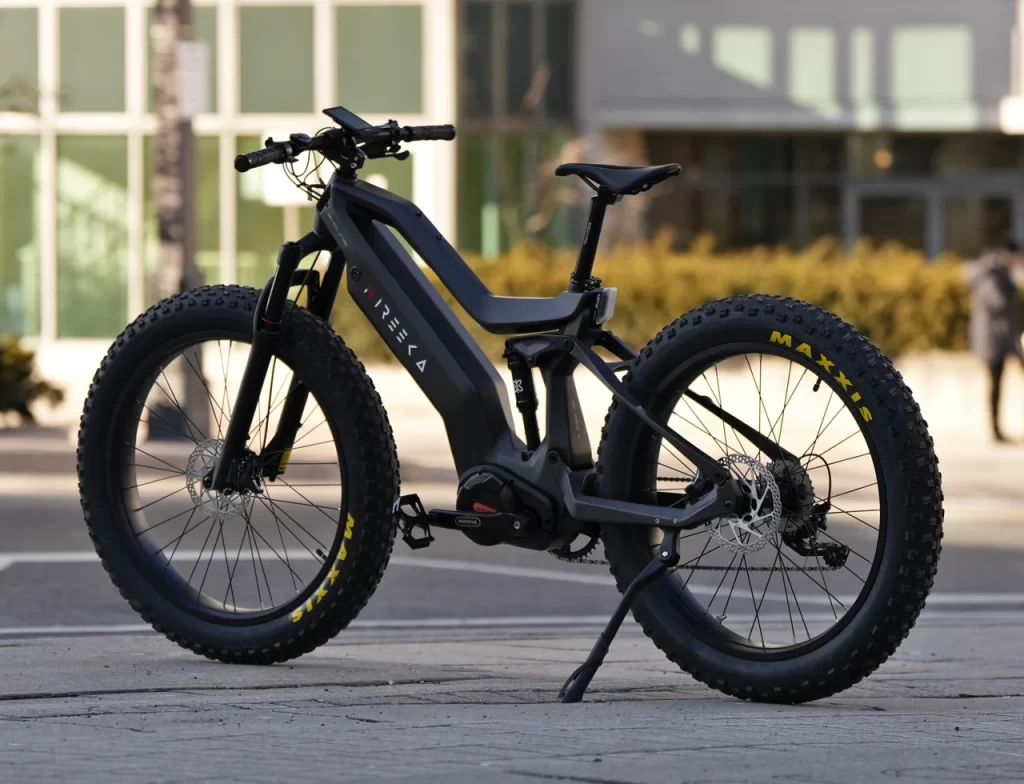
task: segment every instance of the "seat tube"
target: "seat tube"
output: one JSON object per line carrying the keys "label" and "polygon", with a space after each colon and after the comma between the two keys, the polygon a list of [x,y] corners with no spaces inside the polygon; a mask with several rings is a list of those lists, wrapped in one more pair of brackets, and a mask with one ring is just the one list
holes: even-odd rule
{"label": "seat tube", "polygon": [[592,272],[607,205],[614,203],[614,197],[599,194],[591,198],[591,205],[587,223],[575,268],[570,278],[569,292],[586,292]]}

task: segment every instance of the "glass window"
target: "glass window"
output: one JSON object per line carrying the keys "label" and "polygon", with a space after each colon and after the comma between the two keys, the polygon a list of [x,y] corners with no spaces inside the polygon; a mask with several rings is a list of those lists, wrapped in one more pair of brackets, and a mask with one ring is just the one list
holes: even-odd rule
{"label": "glass window", "polygon": [[560,159],[563,146],[572,140],[568,133],[557,132],[537,134],[503,134],[470,132],[462,135],[459,150],[459,246],[461,250],[491,258],[520,242],[531,239],[556,247],[574,247],[578,242],[577,224],[578,208],[575,201],[573,181],[552,177],[556,159]]}
{"label": "glass window", "polygon": [[993,197],[975,196],[947,199],[944,204],[944,250],[953,252],[965,258],[977,257],[983,250],[1006,242],[1011,237],[1012,219],[1012,203],[1008,197]]}
{"label": "glass window", "polygon": [[879,243],[894,241],[907,248],[920,250],[924,248],[925,225],[925,198],[906,196],[866,196],[861,199],[861,235]]}
{"label": "glass window", "polygon": [[[193,39],[206,43],[209,53],[208,93],[210,101],[209,107],[211,112],[217,112],[217,44],[217,8],[204,6],[200,7],[193,6],[191,10],[192,16]],[[151,28],[155,14],[154,9],[150,8],[148,13],[147,36],[146,35],[149,90],[147,98],[148,111],[153,111],[155,98],[154,80],[154,71],[152,61],[152,39]]]}
{"label": "glass window", "polygon": [[808,187],[807,201],[805,206],[806,214],[805,240],[809,243],[824,237],[832,237],[838,239],[841,233],[841,187],[833,185],[816,185]]}
{"label": "glass window", "polygon": [[127,308],[127,139],[119,136],[63,136],[58,139],[57,204],[58,296],[58,336],[63,337],[109,337],[117,334],[125,325]]}
{"label": "glass window", "polygon": [[547,6],[547,25],[546,29],[547,59],[550,75],[546,92],[545,105],[547,116],[568,119],[572,118],[575,53],[574,40],[573,7],[567,3],[559,3]]}
{"label": "glass window", "polygon": [[507,105],[506,110],[509,115],[526,115],[534,113],[536,98],[530,91],[534,80],[532,21],[533,23],[533,3],[513,2],[507,6]]}
{"label": "glass window", "polygon": [[240,110],[247,113],[314,112],[313,89],[313,11],[311,6],[294,5],[290,6],[243,6],[239,10],[240,60]]}
{"label": "glass window", "polygon": [[66,8],[59,8],[60,54],[60,104],[63,111],[101,112],[122,112],[125,108],[125,33],[123,8]]}
{"label": "glass window", "polygon": [[[237,176],[236,252],[238,284],[262,288],[274,272],[278,252],[285,239],[293,240],[299,237],[285,237],[286,209],[297,210],[299,231],[303,234],[312,229],[314,210],[312,205],[308,207],[284,207],[269,205],[264,201],[262,176],[265,170],[257,169]],[[250,152],[263,147],[262,139],[255,136],[243,136],[236,139],[236,153]]]}
{"label": "glass window", "polygon": [[346,5],[336,7],[337,83],[339,103],[358,113],[418,113],[422,111],[423,62],[422,57],[422,5],[389,5],[370,6]]}
{"label": "glass window", "polygon": [[462,110],[467,117],[474,118],[491,116],[493,112],[492,67],[492,36],[493,4],[481,2],[469,2],[465,8],[465,24],[463,28],[462,47],[464,59],[464,67],[460,69]]}
{"label": "glass window", "polygon": [[[219,242],[220,213],[218,168],[219,164],[219,141],[218,137],[196,136],[195,141],[194,167],[195,177],[195,204],[194,209],[196,236],[196,263],[203,275],[204,284],[221,282]],[[144,176],[145,180],[144,200],[145,208],[144,256],[147,275],[154,270],[159,260],[159,245],[153,188],[156,163],[155,137],[149,136],[145,140]],[[151,286],[146,285],[146,302],[151,305],[155,300]]]}
{"label": "glass window", "polygon": [[37,91],[38,78],[37,37],[38,11],[28,8],[0,9],[0,51],[3,55],[0,59],[0,111],[35,112],[38,104]]}
{"label": "glass window", "polygon": [[40,285],[39,231],[37,207],[39,197],[38,178],[39,156],[39,139],[34,136],[0,136],[0,331],[23,335],[36,335],[39,329]]}

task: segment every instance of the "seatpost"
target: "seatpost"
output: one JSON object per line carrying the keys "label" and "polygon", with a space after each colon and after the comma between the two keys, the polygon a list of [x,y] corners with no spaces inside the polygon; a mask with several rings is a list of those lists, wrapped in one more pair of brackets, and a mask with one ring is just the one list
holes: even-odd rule
{"label": "seatpost", "polygon": [[575,268],[570,278],[569,292],[582,292],[587,290],[592,273],[595,258],[607,205],[615,203],[615,197],[598,193],[591,200],[591,205],[587,223]]}

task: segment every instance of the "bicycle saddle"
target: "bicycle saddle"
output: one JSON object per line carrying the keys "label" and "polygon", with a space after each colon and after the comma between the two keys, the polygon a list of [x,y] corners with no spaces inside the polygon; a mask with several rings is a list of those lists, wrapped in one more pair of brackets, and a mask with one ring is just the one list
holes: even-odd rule
{"label": "bicycle saddle", "polygon": [[646,191],[669,177],[678,175],[682,169],[679,164],[671,164],[649,167],[636,167],[578,163],[567,163],[557,167],[555,171],[556,176],[578,175],[589,186],[600,193],[619,195],[630,195]]}

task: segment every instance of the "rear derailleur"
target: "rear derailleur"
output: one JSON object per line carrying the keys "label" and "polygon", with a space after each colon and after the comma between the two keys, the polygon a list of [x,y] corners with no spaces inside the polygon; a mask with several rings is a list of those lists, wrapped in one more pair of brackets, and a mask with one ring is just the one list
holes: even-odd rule
{"label": "rear derailleur", "polygon": [[850,552],[849,546],[836,542],[821,542],[817,540],[818,530],[825,530],[827,513],[831,510],[831,502],[825,501],[814,506],[809,514],[802,518],[792,521],[782,532],[783,542],[792,550],[803,557],[819,557],[830,569],[838,569],[844,567]]}

